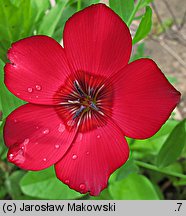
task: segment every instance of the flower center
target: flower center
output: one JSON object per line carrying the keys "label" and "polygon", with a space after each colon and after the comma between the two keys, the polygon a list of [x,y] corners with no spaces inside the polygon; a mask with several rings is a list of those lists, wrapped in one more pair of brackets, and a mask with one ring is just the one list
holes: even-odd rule
{"label": "flower center", "polygon": [[61,105],[61,114],[65,119],[67,126],[81,125],[82,131],[86,130],[90,130],[96,128],[100,126],[100,124],[105,124],[106,118],[112,114],[112,109],[113,93],[111,83],[110,85],[105,77],[92,75],[87,73],[79,72],[79,73],[68,77],[65,83],[60,90],[57,96],[59,102],[57,103]]}
{"label": "flower center", "polygon": [[104,86],[103,84],[98,90],[97,88],[96,92],[93,87],[92,89],[89,85],[88,88],[88,92],[84,92],[84,91],[77,80],[75,80],[74,83],[74,87],[76,90],[76,95],[77,93],[76,100],[68,100],[68,104],[77,105],[77,109],[73,117],[73,119],[77,118],[78,117],[82,114],[89,111],[96,111],[102,115],[104,115],[104,113],[100,111],[100,110],[97,104],[96,100],[98,95],[100,91]]}

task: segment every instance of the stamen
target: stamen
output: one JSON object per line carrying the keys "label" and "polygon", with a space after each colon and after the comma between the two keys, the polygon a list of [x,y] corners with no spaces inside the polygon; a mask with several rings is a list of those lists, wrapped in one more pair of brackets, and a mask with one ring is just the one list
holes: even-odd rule
{"label": "stamen", "polygon": [[80,95],[80,96],[84,97],[82,96],[87,96],[82,89],[79,84],[77,80],[74,81],[74,86]]}
{"label": "stamen", "polygon": [[89,87],[88,88],[88,95],[92,97],[93,95],[93,93],[94,89]]}
{"label": "stamen", "polygon": [[103,84],[97,91],[94,97],[96,99],[99,93],[105,85]]}
{"label": "stamen", "polygon": [[100,110],[97,112],[103,116],[106,115],[101,111]]}
{"label": "stamen", "polygon": [[80,104],[80,101],[78,100],[73,101],[69,100],[68,99],[68,103],[71,104]]}
{"label": "stamen", "polygon": [[95,110],[98,111],[99,111],[99,108],[92,102],[91,101],[90,107]]}
{"label": "stamen", "polygon": [[82,106],[78,109],[73,117],[73,120],[79,116],[83,111],[86,107],[82,105],[80,105]]}

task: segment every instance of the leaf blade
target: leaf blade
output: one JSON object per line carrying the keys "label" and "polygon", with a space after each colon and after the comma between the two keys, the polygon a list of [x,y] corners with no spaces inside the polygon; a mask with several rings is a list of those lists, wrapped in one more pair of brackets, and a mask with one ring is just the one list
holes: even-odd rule
{"label": "leaf blade", "polygon": [[61,199],[75,199],[83,196],[83,195],[73,190],[69,189],[66,185],[59,181],[55,175],[53,167],[40,171],[34,172],[31,171],[26,174],[22,179],[20,183],[20,186],[23,193],[30,196],[35,197],[42,199],[52,199],[56,200]]}
{"label": "leaf blade", "polygon": [[[177,159],[180,155],[183,149],[186,144],[186,132],[185,125],[186,120],[183,120],[176,126],[170,134],[161,148],[158,155],[157,160],[157,166],[163,168],[161,167],[165,167],[176,161]],[[178,143],[179,141],[179,145],[175,145],[175,143]]]}
{"label": "leaf blade", "polygon": [[132,12],[134,8],[134,0],[109,0],[109,4],[112,9],[122,18],[125,23],[127,23]]}
{"label": "leaf blade", "polygon": [[138,42],[147,36],[151,30],[152,24],[152,10],[148,5],[146,8],[146,11],[140,23],[136,33],[132,41],[132,44],[134,44]]}

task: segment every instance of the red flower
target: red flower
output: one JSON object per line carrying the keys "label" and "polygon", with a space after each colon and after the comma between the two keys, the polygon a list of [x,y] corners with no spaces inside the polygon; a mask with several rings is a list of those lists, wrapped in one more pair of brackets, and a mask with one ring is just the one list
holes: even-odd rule
{"label": "red flower", "polygon": [[7,63],[5,67],[5,83],[9,90],[18,97],[30,103],[22,106],[8,116],[4,130],[5,143],[9,149],[8,156],[9,161],[26,170],[40,170],[55,164],[56,175],[59,179],[70,187],[82,193],[90,192],[91,195],[97,195],[106,187],[108,178],[112,172],[127,161],[129,153],[129,149],[124,136],[141,139],[147,138],[156,133],[165,122],[180,99],[180,93],[174,89],[154,62],[149,59],[141,59],[128,64],[131,52],[131,37],[128,29],[124,22],[110,9],[101,3],[89,7],[77,13],[67,21],[64,31],[64,49],[54,40],[46,36],[33,36],[14,43],[8,52],[8,57],[11,63]]}

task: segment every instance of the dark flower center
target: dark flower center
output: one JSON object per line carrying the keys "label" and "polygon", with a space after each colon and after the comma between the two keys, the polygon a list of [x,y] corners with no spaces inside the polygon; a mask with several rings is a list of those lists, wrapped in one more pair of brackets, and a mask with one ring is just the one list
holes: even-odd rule
{"label": "dark flower center", "polygon": [[106,118],[111,116],[112,112],[112,107],[113,95],[112,86],[105,77],[97,76],[82,72],[79,72],[76,74],[68,77],[65,83],[60,90],[58,94],[59,102],[61,106],[61,112],[60,112],[65,120],[67,126],[70,127],[76,125],[81,125],[81,130],[90,130],[98,127],[106,123]]}
{"label": "dark flower center", "polygon": [[88,87],[88,91],[86,92],[84,92],[84,91],[77,80],[74,81],[74,86],[76,90],[77,96],[75,101],[68,100],[69,106],[70,104],[75,105],[76,103],[77,107],[77,110],[74,115],[73,118],[74,119],[78,117],[82,114],[89,111],[96,111],[101,114],[103,115],[105,114],[101,112],[98,106],[99,104],[97,106],[97,102],[96,100],[100,91],[104,86],[104,85],[100,87],[100,88],[95,91],[93,87],[92,89],[89,85]]}

